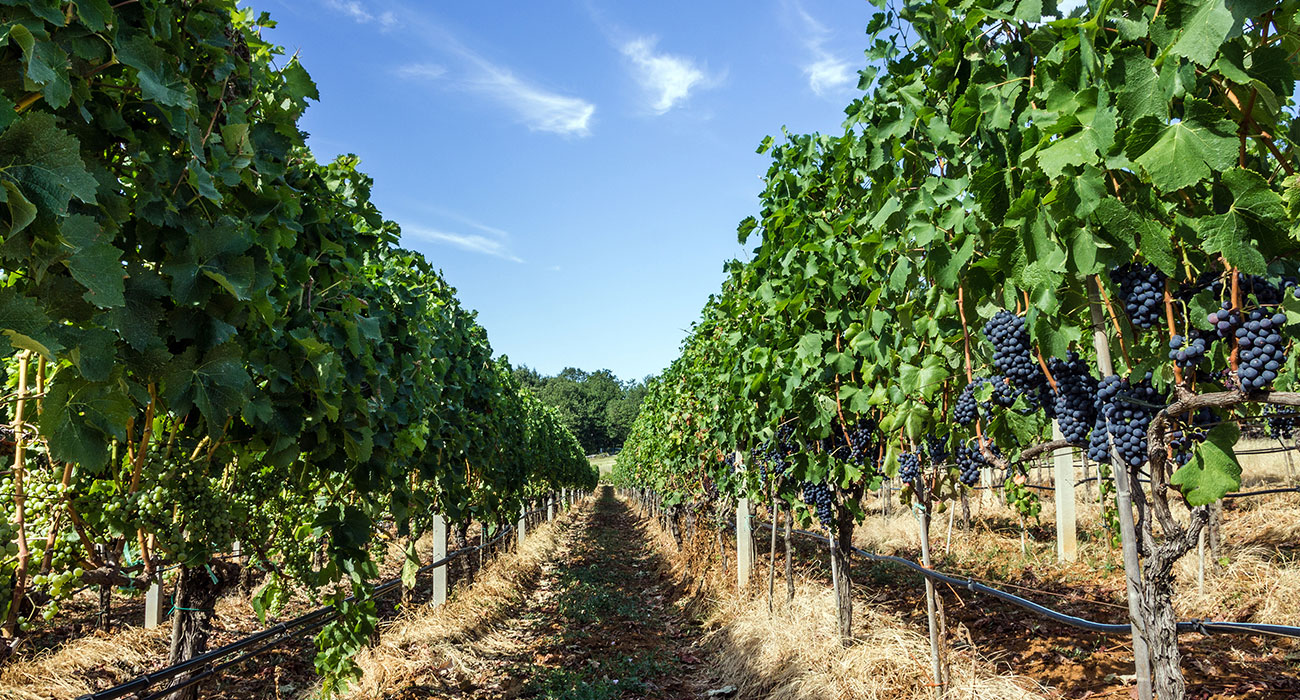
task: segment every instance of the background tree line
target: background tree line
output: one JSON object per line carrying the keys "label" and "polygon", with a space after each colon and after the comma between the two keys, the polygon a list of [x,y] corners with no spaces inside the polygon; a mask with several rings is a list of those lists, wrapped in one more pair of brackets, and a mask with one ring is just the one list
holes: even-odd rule
{"label": "background tree line", "polygon": [[531,367],[521,366],[515,369],[515,375],[520,384],[528,387],[544,402],[556,408],[563,423],[576,436],[587,454],[607,451],[622,446],[638,414],[647,390],[645,380],[621,380],[607,369],[590,372],[570,367],[553,376],[544,376]]}

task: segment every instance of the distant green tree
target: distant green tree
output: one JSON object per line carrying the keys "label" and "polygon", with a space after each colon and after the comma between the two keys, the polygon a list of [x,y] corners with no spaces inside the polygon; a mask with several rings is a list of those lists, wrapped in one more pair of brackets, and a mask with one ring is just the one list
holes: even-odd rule
{"label": "distant green tree", "polygon": [[538,371],[525,365],[520,365],[514,369],[514,379],[522,386],[524,386],[535,392],[544,385],[547,380]]}
{"label": "distant green tree", "polygon": [[546,377],[531,368],[522,366],[515,370],[515,375],[520,384],[530,387],[542,401],[556,408],[562,422],[576,436],[588,454],[620,447],[628,435],[646,392],[645,381],[623,381],[607,369],[589,372],[569,366],[554,376]]}

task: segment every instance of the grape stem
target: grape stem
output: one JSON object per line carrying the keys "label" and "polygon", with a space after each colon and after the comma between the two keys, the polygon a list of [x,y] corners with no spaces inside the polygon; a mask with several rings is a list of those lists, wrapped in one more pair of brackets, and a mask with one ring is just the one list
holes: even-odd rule
{"label": "grape stem", "polygon": [[[1171,341],[1176,334],[1175,321],[1173,309],[1173,300],[1170,290],[1170,285],[1169,280],[1167,277],[1164,282],[1164,298],[1167,324],[1169,336]],[[1177,362],[1173,362],[1173,371],[1176,384],[1181,385],[1184,383],[1183,373]]]}
{"label": "grape stem", "polygon": [[[964,308],[964,291],[963,286],[958,284],[958,309],[963,335],[965,365],[968,383],[973,382],[973,374],[970,347],[970,335]],[[985,443],[982,433],[982,420],[977,418],[975,422],[976,442],[981,454],[990,465],[1005,469],[1006,462],[994,455]]]}

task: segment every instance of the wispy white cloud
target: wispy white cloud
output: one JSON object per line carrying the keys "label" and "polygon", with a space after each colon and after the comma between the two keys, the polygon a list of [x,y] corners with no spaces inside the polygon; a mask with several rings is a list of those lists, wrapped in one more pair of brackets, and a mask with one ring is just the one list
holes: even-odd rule
{"label": "wispy white cloud", "polygon": [[365,24],[373,22],[385,29],[391,28],[397,24],[396,15],[391,11],[384,11],[377,14],[371,11],[365,2],[358,0],[324,0],[327,6],[346,15],[353,20],[359,23]]}
{"label": "wispy white cloud", "polygon": [[707,83],[709,77],[689,58],[655,51],[657,37],[640,37],[622,44],[621,51],[634,65],[639,83],[654,99],[650,107],[656,114],[663,114],[688,98],[692,90]]}
{"label": "wispy white cloud", "polygon": [[439,64],[411,64],[398,68],[398,74],[406,78],[441,79],[454,75],[454,79],[445,80],[448,86],[480,93],[512,113],[532,130],[572,136],[585,136],[590,133],[591,121],[596,109],[594,104],[582,98],[554,92],[518,76],[509,68],[493,62],[468,47],[448,31],[430,22],[414,20],[410,23],[413,29],[425,35],[430,46],[452,55],[460,65],[453,71]]}
{"label": "wispy white cloud", "polygon": [[[450,245],[471,252],[488,255],[519,263],[525,262],[510,250],[508,236],[484,235],[448,231],[419,226],[403,225],[402,230],[404,236],[409,235],[431,242]],[[496,231],[487,227],[481,227],[489,231]]]}
{"label": "wispy white cloud", "polygon": [[431,80],[440,78],[447,74],[448,71],[446,67],[438,64],[424,63],[419,64],[412,64],[404,66],[398,68],[397,72],[399,76],[411,79],[426,79]]}
{"label": "wispy white cloud", "polygon": [[857,76],[850,61],[836,56],[826,48],[830,35],[830,30],[809,14],[797,0],[792,0],[791,5],[802,21],[805,28],[804,43],[812,59],[803,66],[804,73],[808,78],[810,89],[819,97],[831,95],[856,85]]}
{"label": "wispy white cloud", "polygon": [[566,135],[587,136],[590,132],[590,123],[595,111],[595,105],[583,99],[559,94],[529,83],[515,76],[510,70],[481,60],[479,65],[480,74],[468,82],[470,88],[482,92],[513,111],[530,129]]}

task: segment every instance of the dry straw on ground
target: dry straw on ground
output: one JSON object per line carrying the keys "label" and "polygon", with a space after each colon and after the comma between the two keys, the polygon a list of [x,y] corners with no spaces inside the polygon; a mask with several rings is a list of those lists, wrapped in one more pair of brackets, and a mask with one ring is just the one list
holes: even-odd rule
{"label": "dry straw on ground", "polygon": [[169,641],[169,631],[161,628],[151,630],[133,629],[111,634],[96,634],[78,639],[33,659],[10,664],[0,672],[0,700],[62,700],[78,697],[101,688],[93,682],[105,678],[126,679],[151,671],[158,658],[166,658]]}
{"label": "dry straw on ground", "polygon": [[[799,574],[793,600],[786,604],[784,582],[778,579],[773,613],[768,612],[766,577],[755,574],[750,595],[735,595],[735,569],[720,570],[715,542],[704,535],[679,551],[673,540],[658,527],[648,526],[662,554],[669,560],[682,587],[693,590],[709,631],[705,642],[715,659],[716,683],[736,685],[738,698],[769,698],[773,700],[927,700],[935,696],[930,663],[930,649],[924,628],[916,630],[895,616],[872,605],[860,595],[855,595],[854,642],[844,647],[838,637],[833,593],[828,584]],[[996,673],[988,661],[967,651],[949,654],[950,689],[946,697],[955,700],[1024,700],[1048,697],[1031,679]]]}
{"label": "dry straw on ground", "polygon": [[443,682],[437,672],[445,669],[452,678],[473,675],[493,651],[480,644],[467,644],[481,641],[505,620],[510,611],[522,601],[532,582],[539,578],[543,565],[552,557],[569,519],[562,517],[556,521],[543,524],[530,532],[524,543],[494,561],[483,569],[473,585],[440,607],[420,606],[384,626],[377,644],[362,651],[357,658],[363,676],[340,695],[347,700],[379,698],[409,685],[425,681]]}

